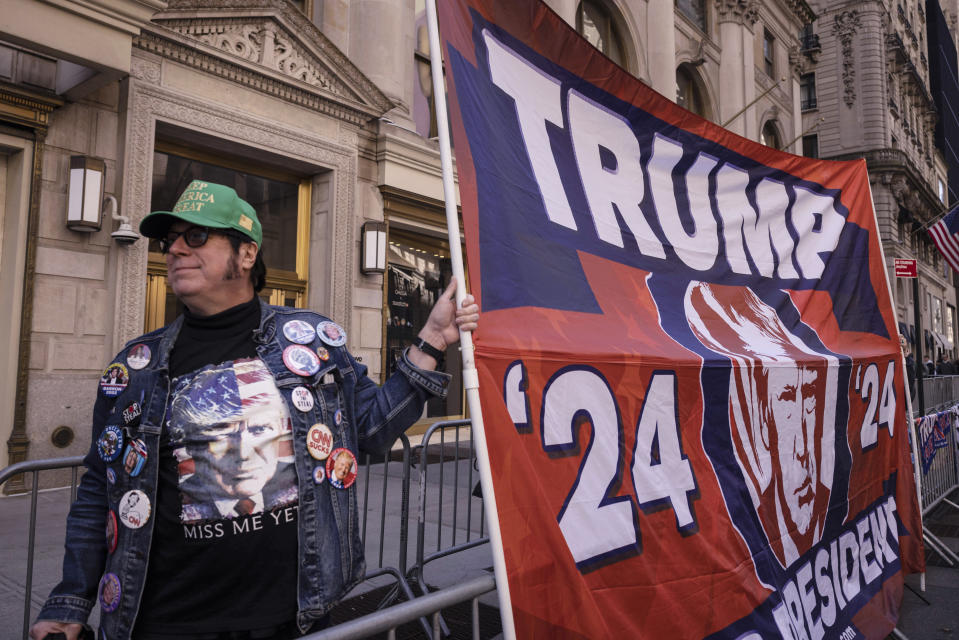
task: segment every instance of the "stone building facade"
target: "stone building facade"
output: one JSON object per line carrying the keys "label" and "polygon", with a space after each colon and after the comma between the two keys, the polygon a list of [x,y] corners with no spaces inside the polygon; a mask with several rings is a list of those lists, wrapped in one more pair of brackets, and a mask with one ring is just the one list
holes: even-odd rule
{"label": "stone building facade", "polygon": [[[83,3],[13,0],[15,16],[0,27],[0,179],[5,184],[1,241],[0,334],[8,354],[0,378],[0,467],[19,460],[83,453],[89,444],[89,418],[99,379],[109,358],[128,340],[175,317],[177,304],[166,286],[162,258],[145,239],[120,243],[113,237],[122,222],[105,215],[99,230],[82,232],[68,226],[71,164],[77,155],[104,164],[103,187],[133,228],[148,211],[166,207],[192,177],[231,184],[262,213],[270,277],[265,297],[273,302],[307,306],[332,316],[347,330],[350,348],[379,380],[389,372],[397,353],[414,335],[450,271],[434,111],[431,105],[424,0],[89,0]],[[745,137],[800,154],[811,128],[819,137],[821,156],[860,155],[878,149],[875,167],[891,158],[909,168],[877,171],[877,207],[887,212],[904,201],[920,220],[933,214],[935,191],[926,178],[943,167],[921,131],[929,117],[922,94],[915,87],[893,122],[899,147],[893,148],[886,128],[889,78],[919,88],[922,72],[898,79],[913,54],[910,37],[883,4],[855,3],[858,19],[848,48],[833,8],[796,0],[546,0],[554,11],[614,60],[667,97]],[[385,269],[367,269],[364,239],[386,231]],[[464,414],[462,394],[452,393],[448,402],[430,404],[423,421]],[[842,79],[844,46],[856,53],[852,107]],[[945,279],[931,264],[924,270],[924,285],[950,304]],[[864,136],[855,140],[825,113],[827,99],[837,102],[835,117]],[[884,213],[883,234],[898,239],[900,218]],[[866,33],[900,33],[904,51]],[[813,106],[806,74],[816,73],[820,104]],[[450,352],[447,370],[459,375],[458,353]]]}
{"label": "stone building facade", "polygon": [[[813,26],[819,50],[803,65],[816,99],[816,107],[803,110],[804,128],[815,128],[806,140],[806,151],[814,150],[818,157],[843,160],[866,158],[874,203],[901,332],[921,341],[922,353],[956,358],[956,278],[932,242],[925,228],[946,211],[948,203],[947,182],[948,167],[933,137],[937,115],[930,84],[925,0],[857,1],[814,0],[810,3],[818,16]],[[915,328],[912,281],[893,277],[895,258],[917,258],[919,265],[919,300],[922,327]]]}

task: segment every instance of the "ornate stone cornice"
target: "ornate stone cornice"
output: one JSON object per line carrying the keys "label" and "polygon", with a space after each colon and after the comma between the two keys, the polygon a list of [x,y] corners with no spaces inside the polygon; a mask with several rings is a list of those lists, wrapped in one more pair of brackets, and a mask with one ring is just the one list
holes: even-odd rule
{"label": "ornate stone cornice", "polygon": [[813,10],[805,0],[785,0],[786,5],[799,20],[802,24],[810,24],[814,22],[817,16]]}
{"label": "ornate stone cornice", "polygon": [[926,221],[941,210],[941,205],[932,185],[927,182],[926,173],[913,163],[909,156],[900,149],[883,148],[856,154],[846,154],[828,158],[834,160],[853,160],[862,158],[866,160],[871,184],[887,186],[898,204],[918,219]]}
{"label": "ornate stone cornice", "polygon": [[362,102],[309,86],[295,78],[278,73],[269,73],[264,69],[258,69],[241,58],[230,59],[212,48],[195,41],[190,41],[174,32],[160,30],[154,27],[133,40],[137,48],[192,67],[200,69],[207,73],[247,86],[262,92],[351,123],[361,125],[383,113]]}
{"label": "ornate stone cornice", "polygon": [[155,16],[151,25],[133,42],[140,48],[319,111],[359,124],[383,114],[394,106],[388,98],[300,12],[284,0],[172,0],[167,11]]}
{"label": "ornate stone cornice", "polygon": [[65,104],[61,98],[51,95],[43,95],[29,91],[20,86],[0,82],[0,113],[5,121],[13,121],[26,126],[46,128],[49,124],[49,115],[54,109]]}
{"label": "ornate stone cornice", "polygon": [[759,17],[758,11],[759,7],[759,3],[755,0],[715,0],[715,6],[719,22],[736,22],[750,26],[756,23]]}
{"label": "ornate stone cornice", "polygon": [[855,77],[855,63],[853,47],[853,39],[860,24],[859,15],[856,10],[842,11],[834,17],[833,34],[840,43],[841,51],[842,68],[843,100],[847,107],[852,107],[856,100]]}

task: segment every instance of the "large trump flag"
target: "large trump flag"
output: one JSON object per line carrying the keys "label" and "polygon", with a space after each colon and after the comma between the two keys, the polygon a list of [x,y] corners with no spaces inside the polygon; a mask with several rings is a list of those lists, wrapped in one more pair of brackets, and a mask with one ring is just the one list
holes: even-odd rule
{"label": "large trump flag", "polygon": [[443,0],[440,12],[471,282],[485,314],[476,337],[476,362],[518,638],[881,638],[895,626],[905,573],[922,569],[921,527],[907,441],[902,361],[864,162],[829,162],[793,156],[746,140],[674,105],[607,60],[538,0]]}

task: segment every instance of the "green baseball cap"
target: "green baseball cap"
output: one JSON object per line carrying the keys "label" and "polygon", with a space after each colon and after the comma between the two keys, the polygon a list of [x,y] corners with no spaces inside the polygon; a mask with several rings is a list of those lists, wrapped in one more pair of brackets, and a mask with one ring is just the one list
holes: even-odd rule
{"label": "green baseball cap", "polygon": [[139,226],[140,233],[149,238],[158,238],[165,234],[171,224],[178,219],[201,226],[224,229],[233,229],[251,238],[257,245],[262,246],[262,228],[255,211],[251,205],[239,197],[234,189],[223,185],[197,180],[193,180],[183,192],[171,211],[154,211],[144,217]]}

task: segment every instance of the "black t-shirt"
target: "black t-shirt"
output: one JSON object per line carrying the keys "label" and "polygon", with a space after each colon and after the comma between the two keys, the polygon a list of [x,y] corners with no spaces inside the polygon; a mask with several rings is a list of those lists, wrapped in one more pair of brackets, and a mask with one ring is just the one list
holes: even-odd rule
{"label": "black t-shirt", "polygon": [[257,358],[252,335],[260,320],[260,302],[255,296],[251,302],[203,319],[188,313],[170,357],[171,397],[161,439],[155,527],[144,592],[133,636],[139,638],[174,635],[182,639],[213,632],[257,630],[294,620],[297,610],[297,492],[289,411],[264,363]]}

